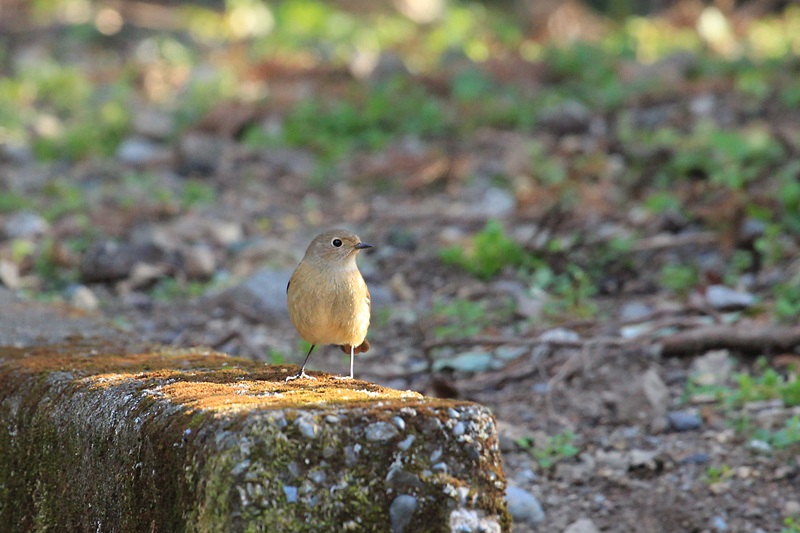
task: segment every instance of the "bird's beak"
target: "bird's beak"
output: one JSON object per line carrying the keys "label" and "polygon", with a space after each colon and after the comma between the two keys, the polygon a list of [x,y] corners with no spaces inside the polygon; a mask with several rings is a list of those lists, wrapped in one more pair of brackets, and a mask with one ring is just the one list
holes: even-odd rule
{"label": "bird's beak", "polygon": [[374,247],[370,244],[360,242],[353,247],[357,250],[359,250]]}

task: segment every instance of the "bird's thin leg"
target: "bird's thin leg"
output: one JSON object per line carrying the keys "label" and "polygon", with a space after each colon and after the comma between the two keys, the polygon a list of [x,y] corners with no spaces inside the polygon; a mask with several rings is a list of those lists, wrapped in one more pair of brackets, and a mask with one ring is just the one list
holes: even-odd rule
{"label": "bird's thin leg", "polygon": [[336,379],[354,379],[354,358],[355,352],[354,354],[355,347],[354,345],[350,345],[351,350],[350,351],[350,375],[348,376],[336,376]]}
{"label": "bird's thin leg", "polygon": [[292,376],[288,376],[285,381],[287,382],[293,380],[301,378],[305,378],[309,379],[316,380],[316,378],[305,373],[305,368],[311,353],[315,347],[315,345],[311,345],[311,346],[303,363],[300,370],[297,374]]}

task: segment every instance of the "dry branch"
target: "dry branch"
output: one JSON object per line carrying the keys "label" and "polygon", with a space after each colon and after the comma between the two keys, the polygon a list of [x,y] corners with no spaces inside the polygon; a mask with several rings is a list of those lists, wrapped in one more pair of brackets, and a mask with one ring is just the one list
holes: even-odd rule
{"label": "dry branch", "polygon": [[699,354],[712,349],[727,349],[749,354],[758,354],[791,351],[800,345],[800,326],[761,326],[748,328],[741,325],[715,325],[687,330],[667,336],[660,341],[662,345],[662,355],[667,356],[687,356]]}

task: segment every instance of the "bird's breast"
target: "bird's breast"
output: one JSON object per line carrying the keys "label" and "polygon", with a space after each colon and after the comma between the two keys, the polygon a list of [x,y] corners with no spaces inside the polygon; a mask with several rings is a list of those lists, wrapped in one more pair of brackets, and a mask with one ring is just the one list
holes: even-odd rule
{"label": "bird's breast", "polygon": [[307,341],[313,344],[341,344],[359,345],[366,337],[370,319],[370,309],[369,294],[363,278],[357,269],[317,269],[302,262],[295,271],[290,281],[287,293],[287,298],[290,317],[301,336]]}

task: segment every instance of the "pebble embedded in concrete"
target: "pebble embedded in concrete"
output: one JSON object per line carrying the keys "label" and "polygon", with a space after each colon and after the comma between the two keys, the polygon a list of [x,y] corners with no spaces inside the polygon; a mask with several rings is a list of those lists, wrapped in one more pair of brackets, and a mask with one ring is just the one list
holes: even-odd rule
{"label": "pebble embedded in concrete", "polygon": [[404,533],[409,524],[418,505],[417,497],[405,494],[399,494],[392,502],[389,511],[392,533]]}
{"label": "pebble embedded in concrete", "polygon": [[371,442],[384,442],[393,438],[399,434],[399,430],[395,425],[388,422],[380,421],[379,422],[375,422],[369,425],[365,429],[365,435],[367,440]]}

